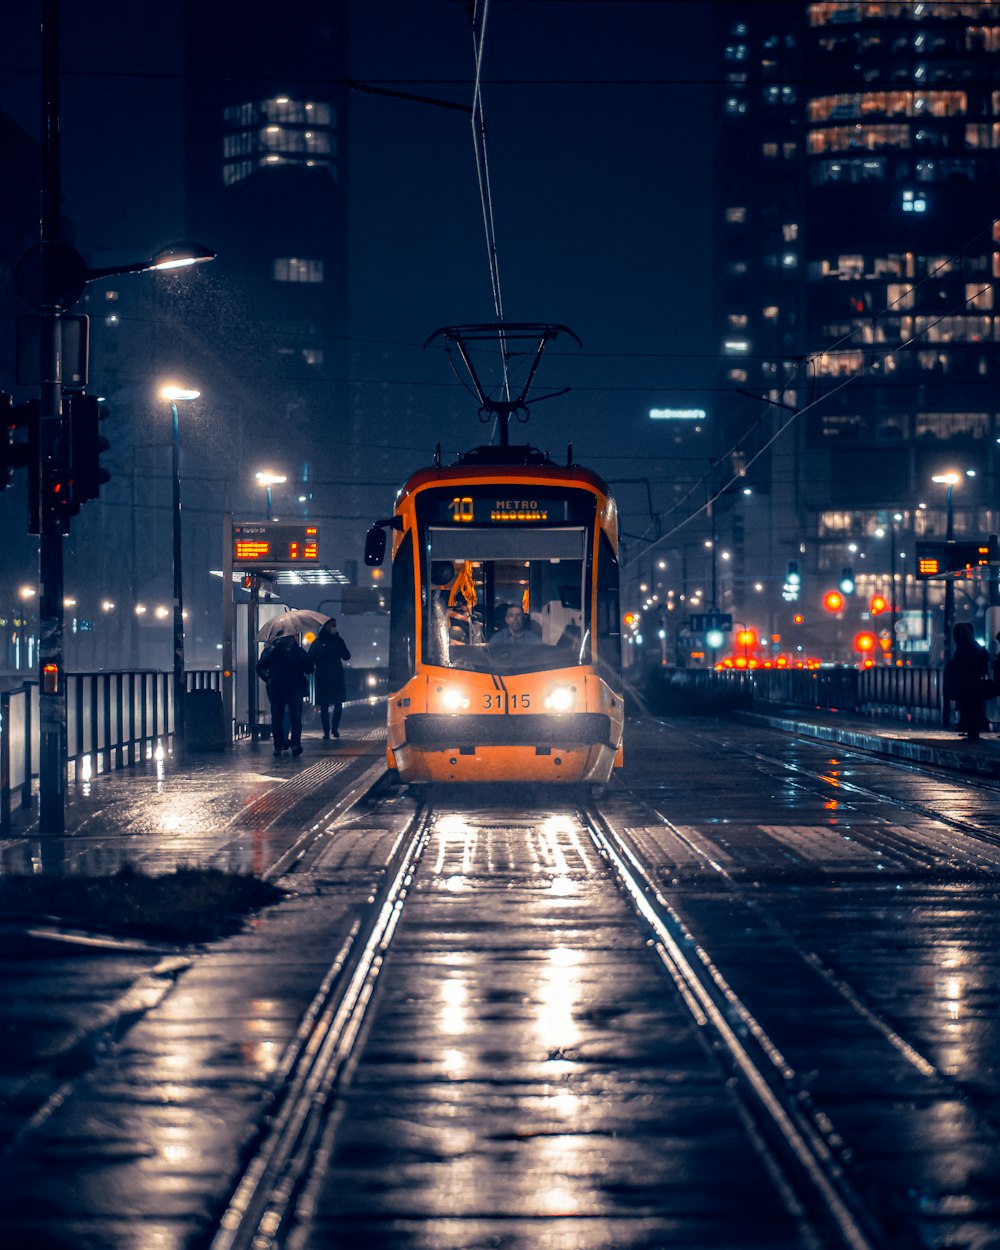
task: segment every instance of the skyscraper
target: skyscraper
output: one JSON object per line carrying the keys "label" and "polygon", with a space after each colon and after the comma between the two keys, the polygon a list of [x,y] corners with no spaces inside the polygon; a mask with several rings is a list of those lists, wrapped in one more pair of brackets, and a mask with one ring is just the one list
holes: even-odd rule
{"label": "skyscraper", "polygon": [[[1000,3],[875,2],[716,4],[716,41],[723,72],[717,172],[719,254],[716,284],[722,383],[727,389],[720,442],[741,441],[746,458],[764,472],[770,489],[771,541],[745,553],[746,569],[767,577],[770,632],[793,638],[792,612],[802,612],[802,643],[831,660],[851,659],[851,639],[877,592],[896,607],[889,641],[904,659],[927,658],[924,617],[934,624],[940,584],[929,587],[929,614],[913,574],[914,542],[946,531],[946,493],[931,478],[953,468],[963,477],[953,496],[956,537],[995,533],[998,417],[994,286],[1000,271],[1000,230],[995,219],[1000,166]],[[857,587],[840,614],[824,613],[818,603],[849,567]],[[804,576],[801,601],[780,598],[789,560],[799,561]],[[957,612],[976,621],[982,586],[958,597]]]}

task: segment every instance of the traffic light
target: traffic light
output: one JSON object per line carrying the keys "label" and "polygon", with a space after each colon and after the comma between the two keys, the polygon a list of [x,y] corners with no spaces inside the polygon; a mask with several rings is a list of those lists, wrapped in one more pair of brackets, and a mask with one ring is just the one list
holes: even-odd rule
{"label": "traffic light", "polygon": [[823,605],[826,610],[832,613],[840,612],[844,606],[844,599],[842,594],[836,590],[829,590],[824,596],[823,601]]}
{"label": "traffic light", "polygon": [[83,503],[98,498],[101,486],[110,481],[110,473],[101,464],[101,456],[110,446],[108,439],[99,433],[99,423],[109,415],[107,409],[99,403],[97,397],[74,393],[68,400],[69,441],[72,482],[72,515],[76,514]]}
{"label": "traffic light", "polygon": [[782,591],[782,597],[787,602],[793,602],[798,600],[801,589],[801,576],[798,561],[787,561],[786,576]]}
{"label": "traffic light", "polygon": [[[11,485],[15,468],[32,467],[38,465],[38,427],[39,401],[35,399],[15,405],[9,395],[0,392],[0,418],[4,424],[0,434],[0,491]],[[26,440],[15,440],[18,429],[25,429],[27,436]]]}
{"label": "traffic light", "polygon": [[853,568],[845,566],[842,570],[839,585],[840,591],[845,595],[850,595],[854,593],[855,587],[855,582]]}

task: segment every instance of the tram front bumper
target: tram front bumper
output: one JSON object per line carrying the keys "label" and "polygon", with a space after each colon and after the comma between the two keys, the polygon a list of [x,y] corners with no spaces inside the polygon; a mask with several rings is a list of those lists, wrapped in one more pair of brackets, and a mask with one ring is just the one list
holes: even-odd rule
{"label": "tram front bumper", "polygon": [[449,750],[474,747],[513,746],[551,747],[569,749],[602,744],[616,750],[618,744],[611,740],[611,721],[609,716],[600,713],[492,715],[452,715],[428,713],[413,713],[406,717],[406,744],[426,750]]}

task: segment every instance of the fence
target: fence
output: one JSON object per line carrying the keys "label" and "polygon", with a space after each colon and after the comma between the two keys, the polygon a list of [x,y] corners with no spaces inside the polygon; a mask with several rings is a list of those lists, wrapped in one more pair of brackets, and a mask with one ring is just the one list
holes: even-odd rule
{"label": "fence", "polygon": [[772,704],[849,712],[910,722],[939,722],[942,715],[940,671],[934,668],[887,668],[862,669],[844,668],[810,670],[790,669],[723,670],[652,669],[644,693],[653,710],[678,714],[718,714],[737,708],[747,709],[760,704]]}
{"label": "fence", "polygon": [[[67,674],[67,763],[70,779],[76,781],[93,774],[125,768],[152,758],[158,742],[174,732],[172,688],[172,674],[152,671]],[[31,806],[32,782],[37,773],[38,685],[34,682],[0,693],[0,836],[10,833],[12,802],[19,798],[20,807]],[[186,674],[187,690],[221,689],[221,670],[191,671]]]}

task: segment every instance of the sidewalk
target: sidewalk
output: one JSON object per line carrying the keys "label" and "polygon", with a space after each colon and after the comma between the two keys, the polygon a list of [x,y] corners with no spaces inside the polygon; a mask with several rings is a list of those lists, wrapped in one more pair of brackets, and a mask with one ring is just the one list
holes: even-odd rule
{"label": "sidewalk", "polygon": [[151,873],[168,872],[179,866],[213,866],[235,871],[263,872],[300,833],[320,819],[335,815],[341,797],[385,769],[384,701],[376,705],[358,703],[345,708],[340,738],[324,741],[318,728],[304,730],[302,757],[274,756],[270,740],[239,740],[228,752],[188,753],[176,761],[172,755],[67,785],[64,837],[39,836],[37,794],[31,807],[12,812],[12,836],[0,843],[0,872],[37,872],[39,855],[52,862],[65,861],[67,871],[94,873],[114,872],[126,862]]}
{"label": "sidewalk", "polygon": [[1000,735],[988,734],[973,742],[960,737],[954,727],[944,728],[933,722],[904,722],[886,718],[799,707],[762,705],[752,711],[736,713],[741,720],[765,725],[794,735],[819,739],[915,763],[987,777],[1000,777]]}

